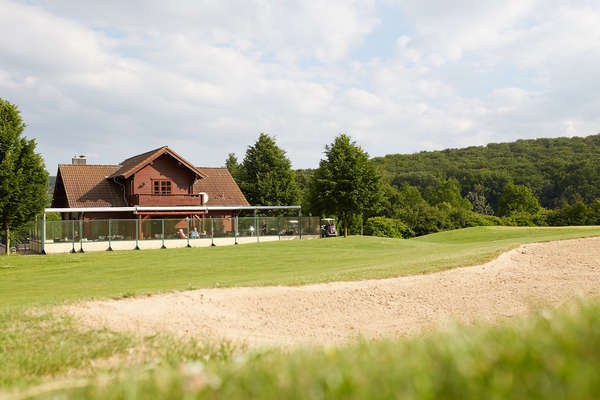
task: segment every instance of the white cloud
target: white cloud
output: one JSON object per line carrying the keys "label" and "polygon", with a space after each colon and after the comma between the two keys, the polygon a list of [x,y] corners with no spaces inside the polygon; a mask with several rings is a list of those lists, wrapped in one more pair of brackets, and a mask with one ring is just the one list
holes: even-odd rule
{"label": "white cloud", "polygon": [[388,2],[387,7],[396,7],[409,23],[389,39],[393,53],[359,57],[361,46],[374,46],[368,36],[390,28],[378,4],[371,1],[288,2],[242,1],[164,3],[156,1],[104,2],[55,0],[36,2],[37,6],[6,0],[0,0],[0,95],[19,105],[28,126],[27,135],[36,137],[52,172],[57,162],[67,162],[74,153],[97,154],[95,162],[116,162],[136,152],[167,144],[197,164],[221,165],[229,151],[240,155],[261,131],[275,135],[297,167],[315,167],[325,144],[342,131],[354,136],[372,155],[471,145],[529,137],[590,134],[599,131],[600,49],[600,7],[593,4],[510,0],[502,3],[471,1],[427,3],[414,1]]}

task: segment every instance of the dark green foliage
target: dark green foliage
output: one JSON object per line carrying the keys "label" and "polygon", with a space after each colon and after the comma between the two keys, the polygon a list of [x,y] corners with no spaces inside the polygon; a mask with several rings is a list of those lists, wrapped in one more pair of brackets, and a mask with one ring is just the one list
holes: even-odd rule
{"label": "dark green foliage", "polygon": [[236,182],[241,182],[241,170],[242,166],[239,163],[234,153],[229,153],[225,165],[228,170]]}
{"label": "dark green foliage", "polygon": [[474,186],[474,190],[468,193],[465,197],[472,205],[472,210],[477,213],[487,215],[493,215],[494,213],[493,209],[487,200],[486,191],[485,186],[478,184]]}
{"label": "dark green foliage", "polygon": [[48,187],[47,191],[48,201],[48,205],[50,205],[51,201],[53,196],[56,179],[56,176],[49,176],[48,179]]}
{"label": "dark green foliage", "polygon": [[446,203],[456,208],[465,209],[469,210],[473,208],[471,204],[468,200],[462,198],[460,189],[460,185],[456,179],[451,178],[446,180],[438,180],[434,185],[427,187],[428,197],[427,195],[428,202],[432,205],[437,205],[442,203]]}
{"label": "dark green foliage", "polygon": [[344,230],[344,236],[347,236],[347,227],[352,216],[368,214],[375,212],[374,208],[379,207],[383,194],[382,180],[380,173],[369,159],[368,154],[364,151],[347,135],[343,134],[337,136],[332,144],[325,146],[325,158],[320,161],[319,168],[314,172],[310,187],[310,204],[316,214],[326,214],[339,216]]}
{"label": "dark green foliage", "polygon": [[237,175],[236,180],[249,203],[253,205],[297,205],[299,201],[299,192],[295,180],[295,174],[291,168],[291,164],[284,151],[276,145],[274,138],[261,132],[256,143],[248,148],[242,164],[238,165],[234,155],[230,154],[227,162],[228,169]]}
{"label": "dark green foliage", "polygon": [[418,188],[423,194],[438,178],[456,178],[460,184],[462,196],[477,191],[474,186],[482,185],[484,189],[483,193],[491,207],[496,210],[505,186],[509,183],[528,186],[538,198],[543,207],[557,207],[563,200],[572,203],[579,195],[584,203],[588,204],[600,197],[600,135],[584,137],[526,140],[520,140],[510,143],[492,143],[485,146],[429,152],[406,155],[398,154],[375,158],[374,162],[383,170],[385,175],[393,185],[400,189],[405,182]]}
{"label": "dark green foliage", "polygon": [[498,204],[498,216],[510,216],[516,213],[521,213],[536,214],[541,208],[537,199],[530,189],[526,186],[522,185],[507,184]]}
{"label": "dark green foliage", "polygon": [[33,219],[47,205],[47,193],[48,175],[45,170],[43,160],[39,154],[35,153],[36,142],[21,136],[25,126],[21,119],[17,107],[7,101],[0,99],[0,226],[6,242],[10,241],[10,231],[17,231]]}
{"label": "dark green foliage", "polygon": [[395,238],[408,238],[414,236],[414,232],[408,228],[408,226],[401,221],[402,220],[383,217],[373,217],[368,219],[364,225],[364,235]]}
{"label": "dark green foliage", "polygon": [[310,183],[313,176],[314,170],[310,169],[300,169],[295,171],[296,175],[296,183],[298,187],[300,194],[300,203],[303,207],[303,211],[304,210],[308,211],[308,214],[311,215],[310,211],[312,210],[310,203]]}

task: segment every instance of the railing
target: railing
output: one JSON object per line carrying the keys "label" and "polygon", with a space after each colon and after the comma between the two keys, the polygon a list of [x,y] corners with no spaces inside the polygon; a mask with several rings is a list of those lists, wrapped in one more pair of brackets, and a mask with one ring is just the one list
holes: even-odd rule
{"label": "railing", "polygon": [[137,194],[130,196],[130,202],[135,205],[144,206],[201,206],[201,198],[199,195],[181,194],[158,195],[146,194]]}
{"label": "railing", "polygon": [[38,221],[31,234],[34,250],[40,253],[95,250],[130,249],[168,247],[194,247],[202,245],[233,244],[274,240],[320,237],[320,217],[253,217],[154,219],[125,219]]}

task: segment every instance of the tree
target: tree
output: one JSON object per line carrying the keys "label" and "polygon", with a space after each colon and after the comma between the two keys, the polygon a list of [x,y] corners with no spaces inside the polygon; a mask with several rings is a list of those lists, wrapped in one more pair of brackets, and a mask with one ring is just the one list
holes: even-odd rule
{"label": "tree", "polygon": [[238,162],[237,158],[234,153],[229,153],[225,165],[228,170],[234,179],[238,184],[239,185],[241,181],[241,167],[242,167]]}
{"label": "tree", "polygon": [[533,193],[527,186],[521,185],[516,185],[511,183],[505,186],[504,192],[500,199],[498,209],[498,215],[502,217],[505,216],[509,216],[515,213],[525,213],[534,214],[539,211],[541,207],[538,200]]}
{"label": "tree", "polygon": [[0,98],[0,223],[5,239],[7,256],[10,252],[10,243],[11,231],[15,231],[21,228],[43,210],[47,203],[47,185],[48,177],[42,157],[34,151],[36,146],[35,140],[29,140],[21,135],[25,127],[16,106]]}
{"label": "tree", "polygon": [[468,199],[463,199],[461,195],[459,182],[453,178],[449,179],[439,180],[434,188],[432,188],[433,193],[429,199],[430,204],[434,206],[443,203],[447,203],[454,207],[462,209],[466,209],[470,210],[472,206]]}
{"label": "tree", "polygon": [[310,187],[310,203],[318,213],[331,213],[341,217],[344,227],[344,235],[346,238],[349,218],[354,215],[362,215],[371,211],[380,204],[383,197],[382,180],[380,173],[370,160],[368,154],[364,151],[347,135],[342,134],[337,136],[332,144],[325,146],[325,158],[320,161],[319,167],[314,173]]}
{"label": "tree", "polygon": [[[299,192],[295,180],[295,173],[291,168],[291,164],[284,151],[276,145],[274,138],[261,132],[256,143],[248,147],[237,178],[242,191],[249,202],[256,205],[295,205],[299,200]],[[238,161],[230,155],[229,160],[232,164]]]}
{"label": "tree", "polygon": [[480,184],[476,184],[473,191],[472,191],[467,194],[466,199],[469,200],[472,205],[474,212],[485,215],[493,215],[493,210],[487,201],[484,186]]}

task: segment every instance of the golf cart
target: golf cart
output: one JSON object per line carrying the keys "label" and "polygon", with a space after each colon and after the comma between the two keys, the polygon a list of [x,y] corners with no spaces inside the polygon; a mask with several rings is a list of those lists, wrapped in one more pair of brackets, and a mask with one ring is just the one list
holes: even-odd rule
{"label": "golf cart", "polygon": [[337,233],[335,224],[335,220],[332,218],[322,218],[321,221],[321,236],[322,238],[327,237],[333,237],[337,236]]}

